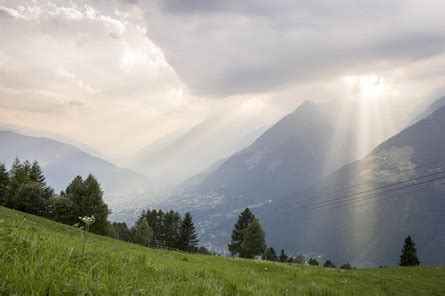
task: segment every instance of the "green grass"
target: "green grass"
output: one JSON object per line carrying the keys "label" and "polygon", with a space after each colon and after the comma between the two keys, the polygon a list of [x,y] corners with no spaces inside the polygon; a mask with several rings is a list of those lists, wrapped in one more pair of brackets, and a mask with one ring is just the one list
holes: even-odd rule
{"label": "green grass", "polygon": [[0,207],[0,295],[18,294],[23,295],[164,295],[445,295],[445,268],[422,267],[412,268],[393,268],[354,270],[347,271],[306,266],[190,254],[171,251],[151,249],[87,233],[86,251],[83,255],[80,230],[37,217],[25,214]]}

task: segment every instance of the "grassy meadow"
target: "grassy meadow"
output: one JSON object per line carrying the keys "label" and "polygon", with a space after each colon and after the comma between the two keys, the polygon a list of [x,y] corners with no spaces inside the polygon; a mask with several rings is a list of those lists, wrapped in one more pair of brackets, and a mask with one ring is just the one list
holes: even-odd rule
{"label": "grassy meadow", "polygon": [[86,241],[84,252],[81,233],[79,229],[50,221],[45,219],[0,207],[0,295],[191,295],[445,295],[445,268],[428,267],[368,269],[358,270],[343,270],[306,266],[192,254],[147,248],[141,246],[91,234],[84,233]]}

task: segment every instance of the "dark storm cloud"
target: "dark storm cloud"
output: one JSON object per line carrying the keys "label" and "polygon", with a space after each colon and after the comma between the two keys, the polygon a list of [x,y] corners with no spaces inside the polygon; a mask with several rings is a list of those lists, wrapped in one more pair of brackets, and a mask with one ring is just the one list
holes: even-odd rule
{"label": "dark storm cloud", "polygon": [[233,1],[190,1],[168,0],[149,5],[139,1],[138,6],[144,9],[149,37],[161,47],[168,61],[176,70],[181,77],[196,93],[219,96],[270,91],[301,80],[316,79],[331,75],[343,75],[347,72],[356,71],[361,72],[384,66],[392,67],[442,53],[444,49],[445,31],[442,21],[442,15],[445,11],[444,4],[439,1],[374,1],[366,3],[362,1]]}

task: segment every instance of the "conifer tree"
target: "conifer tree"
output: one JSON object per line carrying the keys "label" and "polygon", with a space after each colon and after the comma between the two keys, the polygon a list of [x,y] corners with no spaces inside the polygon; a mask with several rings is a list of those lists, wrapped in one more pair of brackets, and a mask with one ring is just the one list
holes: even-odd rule
{"label": "conifer tree", "polygon": [[36,215],[43,216],[48,216],[49,200],[43,187],[39,184],[35,182],[29,182],[21,185],[18,191],[15,196],[13,204],[14,209],[24,212]]}
{"label": "conifer tree", "polygon": [[308,261],[308,264],[311,265],[317,266],[319,265],[318,261],[314,258],[311,257]]}
{"label": "conifer tree", "polygon": [[6,205],[6,198],[8,190],[9,178],[7,170],[4,164],[2,163],[0,163],[0,205]]}
{"label": "conifer tree", "polygon": [[199,240],[198,240],[195,227],[192,220],[192,215],[188,212],[187,212],[184,217],[182,221],[180,226],[179,235],[178,248],[181,250],[188,252],[196,252],[198,248],[198,244]]}
{"label": "conifer tree", "polygon": [[177,244],[179,239],[179,230],[181,222],[181,217],[179,213],[172,210],[164,214],[163,220],[161,224],[161,231],[160,238],[163,246],[170,248],[177,248]]}
{"label": "conifer tree", "polygon": [[232,256],[241,255],[241,245],[243,241],[243,238],[244,232],[248,226],[255,218],[255,217],[248,207],[239,215],[238,220],[234,226],[233,231],[231,237],[231,242],[232,243],[228,244],[228,248]]}
{"label": "conifer tree", "polygon": [[270,248],[267,248],[262,258],[264,260],[273,261],[277,261],[278,259],[276,252],[273,247],[268,247]]}
{"label": "conifer tree", "polygon": [[346,264],[341,265],[340,269],[348,270],[352,269],[352,267],[348,261]]}
{"label": "conifer tree", "polygon": [[280,262],[286,262],[288,259],[288,255],[286,254],[284,249],[283,248],[280,252],[279,258],[278,258]]}
{"label": "conifer tree", "polygon": [[323,266],[323,267],[328,268],[335,268],[335,266],[330,260],[326,260]]}
{"label": "conifer tree", "polygon": [[16,204],[17,193],[18,193],[20,187],[28,182],[28,172],[26,167],[22,164],[18,158],[16,158],[13,163],[9,172],[8,192],[7,192],[5,205],[10,208],[14,208],[14,204]]}
{"label": "conifer tree", "polygon": [[258,219],[255,218],[252,222],[249,223],[243,235],[243,239],[241,245],[241,249],[240,256],[244,258],[253,258],[264,253],[266,248],[265,238],[265,234],[260,225]]}
{"label": "conifer tree", "polygon": [[417,266],[421,263],[417,256],[417,251],[415,246],[415,242],[412,239],[410,235],[408,235],[405,240],[404,243],[401,256],[400,257],[400,261],[399,265],[402,266]]}
{"label": "conifer tree", "polygon": [[103,200],[103,192],[101,188],[99,183],[95,177],[90,174],[84,182],[86,190],[86,194],[83,198],[81,202],[81,216],[90,216],[94,215],[95,219],[95,223],[91,225],[90,230],[91,232],[104,235],[108,233],[108,223],[107,219],[110,212],[107,205]]}
{"label": "conifer tree", "polygon": [[135,228],[133,241],[138,244],[145,246],[149,246],[150,242],[151,242],[153,233],[152,230],[149,225],[146,218],[145,217],[139,221],[136,225]]}
{"label": "conifer tree", "polygon": [[39,183],[41,186],[46,187],[45,178],[45,177],[37,161],[33,161],[29,170],[29,179],[34,182]]}

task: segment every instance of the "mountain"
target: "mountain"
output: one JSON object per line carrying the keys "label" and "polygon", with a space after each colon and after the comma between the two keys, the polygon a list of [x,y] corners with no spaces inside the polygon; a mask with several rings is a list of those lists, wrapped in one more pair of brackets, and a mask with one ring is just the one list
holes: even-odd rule
{"label": "mountain", "polygon": [[141,192],[148,184],[147,177],[129,170],[117,167],[109,162],[89,154],[71,145],[62,143],[48,138],[26,136],[10,131],[0,131],[0,161],[9,166],[17,156],[21,160],[37,160],[41,166],[47,178],[47,183],[57,191],[65,189],[69,182],[77,175],[87,176],[90,173],[96,176],[100,182],[103,188],[107,202],[111,202],[116,201],[122,198],[131,196],[126,194]]}
{"label": "mountain", "polygon": [[186,188],[181,194],[188,191],[195,195],[204,196],[210,195],[223,197],[225,203],[233,203],[233,206],[242,206],[247,203],[261,202],[268,199],[272,196],[278,196],[288,194],[313,184],[336,169],[360,157],[358,138],[358,130],[349,123],[357,120],[357,114],[352,112],[353,104],[348,107],[337,102],[321,103],[305,102],[292,113],[287,115],[266,131],[250,146],[236,153],[225,161],[213,172],[193,188]]}
{"label": "mountain", "polygon": [[420,121],[421,120],[426,118],[437,110],[444,106],[445,106],[445,96],[444,96],[439,99],[434,101],[426,110],[419,114],[411,121],[411,125],[416,123]]}
{"label": "mountain", "polygon": [[266,128],[254,127],[257,121],[253,120],[248,124],[244,123],[245,119],[239,118],[213,118],[204,121],[186,132],[176,133],[162,138],[138,152],[129,159],[126,166],[144,174],[158,183],[170,186],[176,185],[189,178],[205,170],[219,159],[228,157],[235,152],[251,144]]}
{"label": "mountain", "polygon": [[[398,258],[404,238],[409,234],[415,240],[422,263],[426,265],[445,265],[445,136],[445,107],[442,107],[427,118],[405,129],[381,144],[361,160],[349,164],[337,170],[314,185],[300,192],[278,197],[252,206],[255,213],[266,230],[268,242],[277,249],[283,248],[293,252],[298,251],[320,256],[340,264],[348,261],[357,266],[394,265],[398,263]],[[219,207],[211,210],[199,210],[200,224],[207,228],[201,238],[214,245],[223,247],[229,239],[231,228],[240,210],[222,211]]]}

